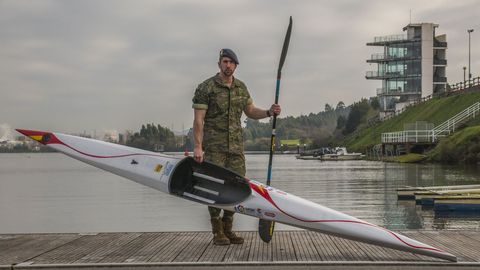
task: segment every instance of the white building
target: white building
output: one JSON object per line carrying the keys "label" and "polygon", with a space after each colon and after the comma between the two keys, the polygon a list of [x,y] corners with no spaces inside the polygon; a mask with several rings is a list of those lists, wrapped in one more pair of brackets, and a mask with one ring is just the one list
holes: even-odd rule
{"label": "white building", "polygon": [[367,46],[380,46],[384,49],[382,53],[373,54],[367,62],[371,64],[376,64],[378,70],[366,72],[366,79],[382,80],[382,87],[377,89],[377,94],[381,107],[381,118],[400,110],[404,107],[425,97],[445,92],[447,83],[446,72],[446,68],[447,64],[446,55],[447,44],[445,35],[436,36],[435,31],[438,25],[431,23],[422,23],[418,24],[409,24],[402,29],[406,34],[377,37],[375,37],[373,42],[367,43]]}

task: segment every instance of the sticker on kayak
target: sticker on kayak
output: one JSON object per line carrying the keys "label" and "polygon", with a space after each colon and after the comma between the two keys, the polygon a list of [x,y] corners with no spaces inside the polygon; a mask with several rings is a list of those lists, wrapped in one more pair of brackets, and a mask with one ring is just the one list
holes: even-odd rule
{"label": "sticker on kayak", "polygon": [[245,213],[245,210],[243,205],[238,205],[234,207],[234,210],[239,213],[243,213],[241,214]]}
{"label": "sticker on kayak", "polygon": [[165,169],[163,173],[163,175],[169,176],[174,166],[174,165],[167,161],[166,166],[165,164]]}
{"label": "sticker on kayak", "polygon": [[274,218],[276,215],[274,213],[268,212],[264,212],[264,215],[270,217]]}
{"label": "sticker on kayak", "polygon": [[257,216],[257,211],[255,209],[251,208],[245,207],[242,205],[238,205],[234,207],[234,208],[236,212],[244,214],[253,216]]}
{"label": "sticker on kayak", "polygon": [[154,171],[158,173],[162,170],[163,166],[161,164],[157,164],[154,169]]}

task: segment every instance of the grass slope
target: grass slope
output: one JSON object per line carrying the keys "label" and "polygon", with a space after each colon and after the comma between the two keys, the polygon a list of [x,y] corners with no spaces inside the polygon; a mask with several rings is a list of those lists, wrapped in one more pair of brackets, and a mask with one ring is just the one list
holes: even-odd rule
{"label": "grass slope", "polygon": [[[364,152],[366,148],[381,142],[381,134],[387,132],[402,131],[404,128],[404,124],[411,123],[418,121],[424,121],[432,123],[436,126],[442,123],[463,110],[480,100],[480,93],[467,93],[469,94],[458,95],[447,97],[438,97],[417,105],[413,106],[401,114],[394,117],[386,121],[379,123],[372,127],[360,129],[348,136],[338,144],[341,145],[346,145],[350,151],[359,151]],[[473,119],[469,126],[473,123],[480,124],[480,119]]]}
{"label": "grass slope", "polygon": [[480,158],[480,125],[465,128],[455,133],[448,137],[442,139],[438,145],[431,151],[427,153],[430,160],[445,163],[461,163],[472,164],[477,163]]}

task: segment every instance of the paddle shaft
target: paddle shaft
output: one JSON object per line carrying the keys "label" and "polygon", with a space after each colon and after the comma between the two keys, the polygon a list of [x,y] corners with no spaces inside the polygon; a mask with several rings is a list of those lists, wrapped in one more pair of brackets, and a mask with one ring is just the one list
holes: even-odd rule
{"label": "paddle shaft", "polygon": [[[275,104],[278,104],[279,94],[280,90],[281,72],[286,56],[288,49],[290,38],[292,26],[292,17],[290,17],[289,24],[283,45],[281,54],[280,61],[278,68],[277,77],[275,97]],[[268,244],[271,240],[273,235],[275,222],[270,220],[259,219],[259,235],[262,240]],[[273,114],[272,130],[270,146],[268,170],[267,181],[266,183],[269,187],[271,180],[272,168],[272,164],[275,145],[276,125],[277,115]]]}
{"label": "paddle shaft", "polygon": [[[273,156],[275,148],[276,127],[277,116],[278,115],[274,114],[272,124],[272,129],[270,146],[269,157],[268,169],[267,180],[266,184],[270,186],[272,170]],[[281,70],[279,70],[277,76],[276,89],[275,100],[275,104],[278,104],[279,94],[280,90],[281,74]]]}
{"label": "paddle shaft", "polygon": [[[276,88],[275,97],[275,104],[278,104],[279,95],[280,91],[281,73],[283,65],[284,64],[289,45],[291,33],[292,25],[292,18],[290,15],[289,23],[285,38],[283,45],[279,64],[277,74]],[[273,116],[272,127],[271,140],[270,144],[269,159],[268,167],[267,180],[266,185],[270,185],[271,180],[272,168],[274,150],[275,146],[276,128],[277,115],[275,113]]]}

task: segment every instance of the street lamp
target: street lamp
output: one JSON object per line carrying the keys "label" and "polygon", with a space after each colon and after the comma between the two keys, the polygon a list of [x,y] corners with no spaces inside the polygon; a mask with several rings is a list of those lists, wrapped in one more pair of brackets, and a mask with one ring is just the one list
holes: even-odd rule
{"label": "street lamp", "polygon": [[469,38],[469,65],[468,69],[469,73],[468,79],[469,77],[469,85],[471,85],[471,79],[472,75],[471,70],[471,56],[470,58],[471,52],[470,54],[471,50],[471,45],[470,47],[471,40],[471,36],[470,34],[475,30],[473,29],[467,29],[467,31]]}

